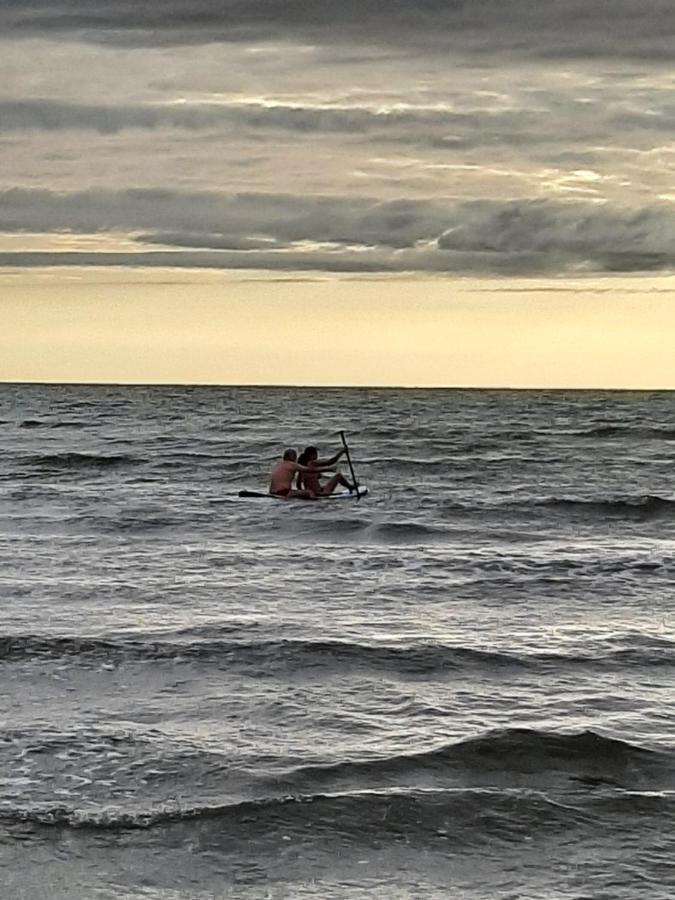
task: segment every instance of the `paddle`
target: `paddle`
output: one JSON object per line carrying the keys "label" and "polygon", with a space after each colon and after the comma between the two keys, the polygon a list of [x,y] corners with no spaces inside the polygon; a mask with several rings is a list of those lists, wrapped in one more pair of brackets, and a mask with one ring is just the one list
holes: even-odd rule
{"label": "paddle", "polygon": [[361,496],[355,474],[349,450],[344,431],[339,431],[339,432],[345,452],[351,476],[355,489],[357,502],[359,501]]}

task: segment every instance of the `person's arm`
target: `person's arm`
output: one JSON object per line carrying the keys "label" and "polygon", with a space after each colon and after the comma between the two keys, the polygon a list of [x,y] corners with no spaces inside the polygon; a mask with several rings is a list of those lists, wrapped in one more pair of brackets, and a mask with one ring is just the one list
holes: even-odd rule
{"label": "person's arm", "polygon": [[317,460],[316,463],[318,467],[328,466],[332,466],[336,464],[340,458],[345,452],[344,448],[341,448],[335,455],[328,459],[324,460]]}
{"label": "person's arm", "polygon": [[310,467],[304,466],[297,463],[293,463],[294,471],[298,473],[312,473],[328,471],[333,471],[332,466],[330,465],[318,465]]}

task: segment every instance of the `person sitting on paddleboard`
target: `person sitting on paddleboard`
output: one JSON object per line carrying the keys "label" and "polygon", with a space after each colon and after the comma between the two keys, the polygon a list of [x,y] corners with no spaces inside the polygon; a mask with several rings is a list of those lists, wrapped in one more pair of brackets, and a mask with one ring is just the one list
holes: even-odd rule
{"label": "person sitting on paddleboard", "polygon": [[339,485],[348,489],[351,493],[356,488],[339,473],[334,474],[325,484],[321,484],[319,473],[328,470],[335,465],[342,455],[346,452],[344,448],[329,459],[325,460],[318,459],[318,449],[309,445],[299,457],[298,462],[301,466],[305,467],[305,471],[299,471],[297,475],[297,489],[302,490],[308,490],[317,496],[329,496],[335,489]]}
{"label": "person sitting on paddleboard", "polygon": [[269,493],[275,496],[284,498],[293,497],[304,499],[318,499],[319,493],[314,491],[309,487],[293,489],[293,480],[296,475],[312,474],[318,471],[334,471],[330,465],[322,465],[311,469],[297,462],[297,452],[293,449],[287,449],[284,453],[281,461],[272,469]]}

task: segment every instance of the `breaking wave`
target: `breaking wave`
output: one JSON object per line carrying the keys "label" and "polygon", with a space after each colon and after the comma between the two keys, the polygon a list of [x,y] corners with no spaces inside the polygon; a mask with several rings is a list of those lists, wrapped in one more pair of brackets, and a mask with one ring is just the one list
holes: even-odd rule
{"label": "breaking wave", "polygon": [[[673,753],[651,750],[589,731],[569,735],[521,728],[494,732],[423,752],[373,759],[344,761],[330,765],[302,765],[278,777],[260,781],[256,790],[267,789],[264,795],[247,798],[171,801],[156,803],[138,796],[132,808],[91,802],[82,805],[46,802],[29,805],[8,804],[0,809],[0,820],[34,825],[117,831],[215,822],[233,839],[248,840],[252,835],[279,831],[337,839],[341,836],[434,840],[458,835],[473,840],[498,837],[507,840],[535,828],[567,829],[592,821],[595,809],[634,817],[637,811],[672,815],[673,795],[669,790],[644,789],[650,779],[655,783],[675,778]],[[565,772],[568,786],[563,795],[556,792],[550,777]],[[549,774],[549,786],[536,788],[523,777]],[[489,779],[494,772],[511,783],[505,786]],[[438,779],[433,786],[420,786],[430,774]],[[458,774],[464,782],[451,779]],[[406,786],[405,779],[416,780]]]}
{"label": "breaking wave", "polygon": [[511,839],[529,829],[546,827],[553,830],[585,819],[583,811],[555,801],[535,792],[517,794],[496,790],[464,789],[451,791],[438,790],[362,791],[263,799],[227,804],[201,804],[136,811],[100,808],[83,810],[62,805],[6,808],[0,811],[0,820],[44,826],[65,826],[77,829],[112,831],[136,830],[191,823],[217,823],[219,829],[226,828],[230,838],[246,841],[256,834],[273,833],[279,829],[296,834],[312,833],[314,839],[355,840],[367,838],[417,840],[457,838],[463,834],[464,839]]}

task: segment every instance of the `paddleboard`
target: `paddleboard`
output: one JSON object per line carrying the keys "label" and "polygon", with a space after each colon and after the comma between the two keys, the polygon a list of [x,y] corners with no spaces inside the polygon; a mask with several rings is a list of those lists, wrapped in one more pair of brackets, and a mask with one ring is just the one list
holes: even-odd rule
{"label": "paddleboard", "polygon": [[[304,500],[304,498],[292,497],[288,498],[276,496],[268,493],[246,490],[242,490],[238,492],[239,498],[246,499],[269,499],[286,501],[287,499],[292,500]],[[356,500],[357,496],[356,492],[350,492],[344,489],[340,489],[327,496],[318,498],[319,501],[330,500]],[[369,493],[367,487],[359,484],[359,498],[365,497]],[[305,501],[308,502],[317,502],[315,501]]]}

